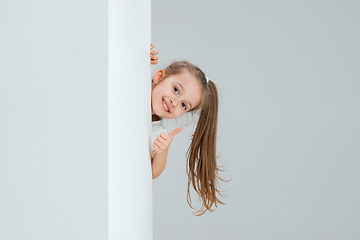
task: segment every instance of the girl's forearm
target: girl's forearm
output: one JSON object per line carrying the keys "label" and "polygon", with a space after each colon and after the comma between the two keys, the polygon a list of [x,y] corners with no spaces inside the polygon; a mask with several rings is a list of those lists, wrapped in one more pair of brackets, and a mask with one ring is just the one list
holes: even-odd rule
{"label": "girl's forearm", "polygon": [[166,165],[168,150],[166,150],[161,153],[155,153],[154,157],[152,159],[152,171],[153,179],[158,178],[156,177],[160,176],[164,169]]}

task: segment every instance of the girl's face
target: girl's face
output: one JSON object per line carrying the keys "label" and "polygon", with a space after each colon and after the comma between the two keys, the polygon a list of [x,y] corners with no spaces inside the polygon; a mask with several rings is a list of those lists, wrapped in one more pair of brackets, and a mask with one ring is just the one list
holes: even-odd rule
{"label": "girl's face", "polygon": [[159,70],[154,76],[153,81],[151,101],[152,109],[152,115],[156,115],[163,118],[168,119],[172,119],[177,117],[189,111],[199,105],[201,101],[202,95],[202,88],[194,75],[186,71],[180,74],[176,75],[172,75],[163,80],[162,79],[164,75],[164,70]]}

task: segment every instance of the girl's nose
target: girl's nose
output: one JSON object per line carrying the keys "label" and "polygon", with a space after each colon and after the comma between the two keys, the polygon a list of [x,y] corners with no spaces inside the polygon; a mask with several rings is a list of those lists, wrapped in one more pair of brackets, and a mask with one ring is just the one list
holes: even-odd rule
{"label": "girl's nose", "polygon": [[170,99],[171,102],[174,107],[176,106],[176,104],[174,100],[172,99]]}

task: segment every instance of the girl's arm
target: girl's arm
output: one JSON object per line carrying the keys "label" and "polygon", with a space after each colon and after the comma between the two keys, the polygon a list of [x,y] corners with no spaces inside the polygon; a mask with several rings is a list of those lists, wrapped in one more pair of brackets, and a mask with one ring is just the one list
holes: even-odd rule
{"label": "girl's arm", "polygon": [[168,150],[169,147],[175,135],[183,130],[182,128],[177,128],[168,134],[162,132],[155,140],[153,146],[154,150],[152,153],[152,171],[153,179],[154,179],[161,175],[166,165]]}
{"label": "girl's arm", "polygon": [[154,157],[152,159],[152,178],[154,179],[161,175],[166,165],[168,150],[165,151],[161,153],[157,154],[155,153],[155,149],[153,152]]}

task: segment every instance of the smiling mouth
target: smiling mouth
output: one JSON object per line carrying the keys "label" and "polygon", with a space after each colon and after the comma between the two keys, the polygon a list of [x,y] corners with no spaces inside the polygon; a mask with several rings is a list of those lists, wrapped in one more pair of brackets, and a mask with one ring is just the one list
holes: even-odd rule
{"label": "smiling mouth", "polygon": [[162,99],[162,103],[164,107],[165,110],[170,113],[170,112],[164,100],[165,99]]}

